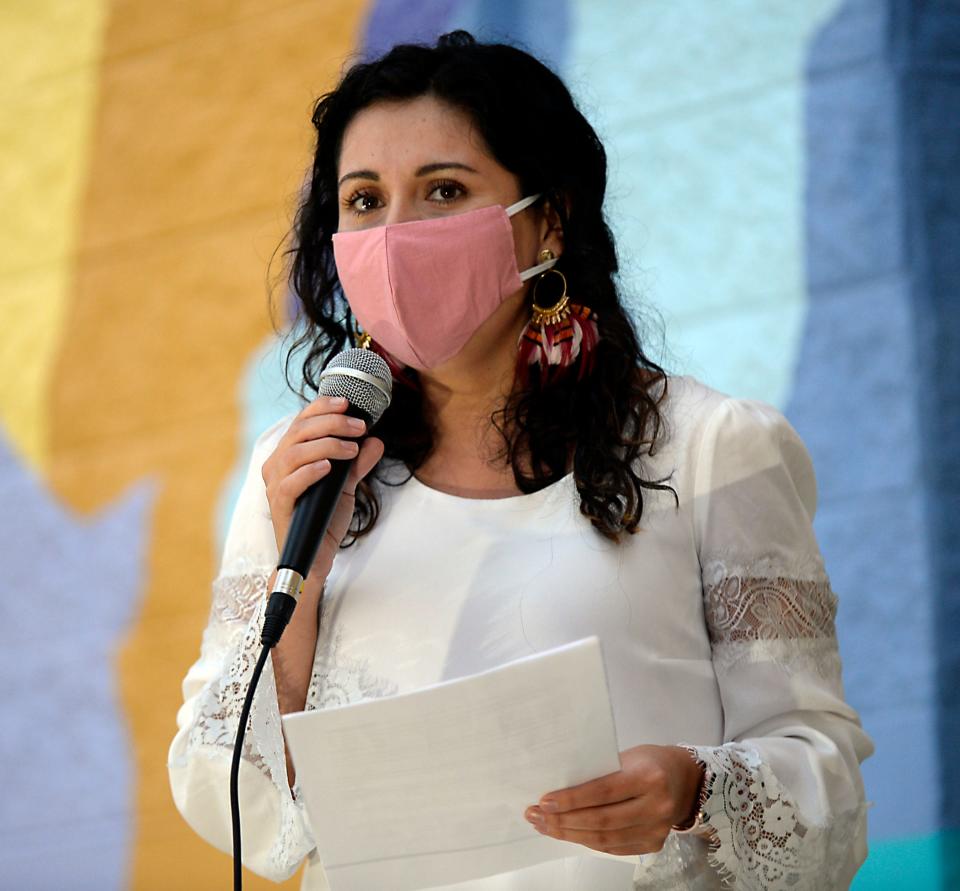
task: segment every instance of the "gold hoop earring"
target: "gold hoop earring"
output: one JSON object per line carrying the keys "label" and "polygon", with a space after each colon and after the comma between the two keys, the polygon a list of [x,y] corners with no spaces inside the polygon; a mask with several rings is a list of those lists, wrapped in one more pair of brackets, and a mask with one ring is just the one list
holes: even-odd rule
{"label": "gold hoop earring", "polygon": [[[533,298],[531,322],[535,325],[557,325],[569,316],[569,308],[570,302],[567,293],[567,281],[562,272],[554,268],[546,271],[539,276],[533,287]],[[544,308],[537,303],[537,289],[545,278],[551,274],[559,275],[563,288],[560,298],[551,306]]]}

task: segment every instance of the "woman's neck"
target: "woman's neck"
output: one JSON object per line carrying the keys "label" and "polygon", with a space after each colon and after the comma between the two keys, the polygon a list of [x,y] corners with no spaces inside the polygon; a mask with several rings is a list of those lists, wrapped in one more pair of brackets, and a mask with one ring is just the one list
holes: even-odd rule
{"label": "woman's neck", "polygon": [[497,347],[487,350],[482,360],[468,354],[457,357],[440,368],[421,373],[420,378],[427,415],[434,433],[434,448],[417,472],[418,478],[427,485],[467,497],[501,497],[517,493],[511,466],[498,457],[503,447],[502,436],[491,423],[491,416],[504,405],[513,385],[516,352],[506,337]]}
{"label": "woman's neck", "polygon": [[416,474],[426,484],[445,491],[462,490],[465,497],[486,495],[515,494],[512,469],[502,461],[495,460],[503,445],[502,438],[490,421],[493,413],[502,406],[508,394],[508,384],[503,375],[495,376],[489,373],[464,376],[445,375],[443,379],[420,375],[429,420],[433,429],[434,448]]}

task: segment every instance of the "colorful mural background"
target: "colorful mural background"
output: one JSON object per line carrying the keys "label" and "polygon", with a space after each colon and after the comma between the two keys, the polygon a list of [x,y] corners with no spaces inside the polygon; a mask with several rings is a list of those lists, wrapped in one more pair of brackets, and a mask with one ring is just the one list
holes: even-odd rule
{"label": "colorful mural background", "polygon": [[[9,0],[0,7],[0,422],[0,554],[7,569],[0,655],[4,702],[0,749],[7,789],[0,810],[0,885],[21,889],[220,888],[230,861],[195,837],[172,808],[164,765],[183,675],[197,654],[223,527],[255,433],[296,404],[282,383],[280,347],[267,313],[268,263],[287,230],[310,151],[310,106],[349,58],[459,27],[526,46],[562,73],[608,147],[612,171],[608,208],[624,262],[623,285],[636,298],[657,352],[657,312],[666,324],[665,364],[734,394],[765,399],[784,409],[813,452],[821,491],[817,528],[841,606],[838,625],[848,694],[878,746],[866,767],[872,851],[856,889],[958,887],[960,807],[950,795],[950,757],[958,746],[956,623],[960,602],[953,531],[960,512],[960,300],[960,133],[957,128],[960,21],[950,2],[893,0],[645,0],[368,0],[200,0],[159,4],[135,0]],[[248,875],[249,888],[276,887]]]}

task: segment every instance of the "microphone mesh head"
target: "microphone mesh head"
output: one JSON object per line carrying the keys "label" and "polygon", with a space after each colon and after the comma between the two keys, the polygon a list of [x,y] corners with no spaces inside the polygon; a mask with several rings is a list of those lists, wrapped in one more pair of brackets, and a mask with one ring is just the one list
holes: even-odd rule
{"label": "microphone mesh head", "polygon": [[[363,410],[371,419],[371,426],[376,423],[389,405],[392,392],[392,376],[388,365],[381,356],[369,349],[352,348],[335,355],[321,374],[318,393],[323,396],[346,397],[351,404]],[[370,376],[376,379],[380,385],[353,375],[351,371]]]}

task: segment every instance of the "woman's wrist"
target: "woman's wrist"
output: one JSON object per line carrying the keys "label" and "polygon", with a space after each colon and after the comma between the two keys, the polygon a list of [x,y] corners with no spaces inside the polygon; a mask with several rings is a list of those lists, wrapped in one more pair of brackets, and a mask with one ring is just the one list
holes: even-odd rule
{"label": "woman's wrist", "polygon": [[282,714],[303,710],[313,670],[319,627],[319,611],[323,590],[323,581],[319,580],[311,585],[308,577],[298,603],[282,636],[271,652],[279,707]]}
{"label": "woman's wrist", "polygon": [[704,762],[700,758],[695,749],[689,746],[678,746],[685,754],[689,762],[693,779],[688,788],[692,788],[693,792],[689,799],[690,804],[683,819],[670,827],[674,832],[683,833],[691,832],[699,828],[706,818],[703,809],[709,792],[710,780],[710,773]]}

